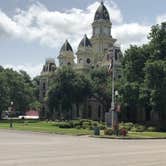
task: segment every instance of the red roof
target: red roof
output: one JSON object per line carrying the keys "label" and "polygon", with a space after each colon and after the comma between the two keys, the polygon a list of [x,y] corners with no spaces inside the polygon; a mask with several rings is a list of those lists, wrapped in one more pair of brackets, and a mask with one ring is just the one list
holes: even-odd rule
{"label": "red roof", "polygon": [[26,116],[39,116],[39,115],[38,111],[30,110],[26,112]]}

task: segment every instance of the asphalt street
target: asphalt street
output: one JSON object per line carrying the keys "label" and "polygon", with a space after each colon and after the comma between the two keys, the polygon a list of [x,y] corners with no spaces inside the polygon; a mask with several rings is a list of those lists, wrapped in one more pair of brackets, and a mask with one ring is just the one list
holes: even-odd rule
{"label": "asphalt street", "polygon": [[91,138],[87,136],[70,136],[50,134],[46,134],[20,131],[0,130],[0,166],[166,166],[166,140],[117,140],[105,139]]}

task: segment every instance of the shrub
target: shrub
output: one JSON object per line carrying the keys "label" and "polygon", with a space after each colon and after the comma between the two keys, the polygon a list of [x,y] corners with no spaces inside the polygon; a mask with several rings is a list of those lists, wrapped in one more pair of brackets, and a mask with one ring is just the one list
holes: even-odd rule
{"label": "shrub", "polygon": [[135,124],[134,127],[131,128],[131,131],[134,132],[144,132],[146,129],[147,128],[143,125]]}
{"label": "shrub", "polygon": [[112,135],[113,134],[113,130],[110,128],[106,128],[104,131],[104,135]]}
{"label": "shrub", "polygon": [[80,120],[74,120],[73,123],[73,128],[77,128],[78,125],[80,127],[82,125]]}
{"label": "shrub", "polygon": [[84,122],[89,122],[87,123],[92,124],[92,121],[87,119],[81,119],[80,122],[82,126]]}
{"label": "shrub", "polygon": [[153,132],[157,131],[157,128],[152,126],[150,126],[145,130],[149,132]]}
{"label": "shrub", "polygon": [[143,125],[136,125],[137,132],[144,132],[146,129],[147,128]]}
{"label": "shrub", "polygon": [[101,130],[105,130],[106,128],[107,127],[103,124],[99,124],[100,131]]}
{"label": "shrub", "polygon": [[119,130],[119,135],[124,136],[126,136],[128,132],[125,128],[123,128]]}
{"label": "shrub", "polygon": [[119,127],[122,128],[124,128],[129,131],[130,130],[134,127],[134,124],[130,122],[126,123],[120,123]]}
{"label": "shrub", "polygon": [[59,123],[58,127],[61,128],[72,128],[73,127],[71,123],[69,122],[63,122]]}
{"label": "shrub", "polygon": [[92,125],[93,127],[97,127],[98,125],[98,123],[97,122],[93,122]]}
{"label": "shrub", "polygon": [[83,122],[82,127],[84,129],[90,129],[91,128],[91,124],[88,122]]}
{"label": "shrub", "polygon": [[130,131],[133,132],[137,132],[137,130],[135,126],[131,128]]}
{"label": "shrub", "polygon": [[81,129],[81,126],[78,125],[74,128],[78,129]]}

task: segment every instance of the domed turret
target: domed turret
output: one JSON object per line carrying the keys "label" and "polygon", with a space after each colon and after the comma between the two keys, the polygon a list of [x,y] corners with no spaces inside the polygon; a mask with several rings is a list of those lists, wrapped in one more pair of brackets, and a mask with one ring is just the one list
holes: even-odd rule
{"label": "domed turret", "polygon": [[88,38],[86,34],[85,34],[78,47],[78,50],[76,54],[77,54],[77,63],[79,67],[83,70],[89,70],[93,64],[94,59],[93,56],[93,51],[91,42]]}
{"label": "domed turret", "polygon": [[46,64],[55,64],[55,62],[54,58],[47,58],[46,60]]}
{"label": "domed turret", "polygon": [[61,52],[68,51],[72,51],[73,53],[73,50],[69,42],[68,41],[67,39],[61,48],[60,51]]}
{"label": "domed turret", "polygon": [[60,66],[69,65],[67,66],[74,65],[74,53],[72,48],[68,41],[66,40],[62,47],[61,47],[59,56],[58,57]]}
{"label": "domed turret", "polygon": [[102,1],[95,14],[95,18],[94,19],[95,21],[100,20],[109,20],[110,22],[110,19],[108,11],[103,2],[104,1]]}
{"label": "domed turret", "polygon": [[56,66],[55,61],[53,58],[47,58],[44,66],[43,65],[43,69],[41,73],[43,75],[54,72],[56,70]]}
{"label": "domed turret", "polygon": [[85,34],[83,39],[81,41],[79,45],[79,47],[85,47],[83,48],[88,47],[92,47],[92,45],[86,34]]}
{"label": "domed turret", "polygon": [[109,13],[103,2],[104,1],[102,1],[95,13],[94,22],[92,24],[93,32],[91,40],[92,45],[98,55],[97,56],[101,58],[106,52],[107,49],[112,46],[115,41],[112,37],[111,32],[112,24],[110,20]]}

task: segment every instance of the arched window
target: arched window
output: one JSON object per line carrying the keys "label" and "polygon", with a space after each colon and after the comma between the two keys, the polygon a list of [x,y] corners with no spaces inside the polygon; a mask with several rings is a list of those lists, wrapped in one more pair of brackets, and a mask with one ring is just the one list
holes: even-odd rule
{"label": "arched window", "polygon": [[79,61],[79,63],[82,63],[82,58],[80,58]]}
{"label": "arched window", "polygon": [[118,60],[118,56],[119,50],[115,49],[115,60],[117,61]]}
{"label": "arched window", "polygon": [[43,82],[43,90],[47,89],[46,88],[46,84],[47,83]]}
{"label": "arched window", "polygon": [[43,97],[45,97],[46,96],[46,92],[44,90],[43,92]]}
{"label": "arched window", "polygon": [[108,53],[107,55],[107,61],[111,60],[110,59],[110,55]]}
{"label": "arched window", "polygon": [[91,61],[88,57],[87,62],[89,65],[91,62]]}
{"label": "arched window", "polygon": [[92,108],[89,104],[88,109],[88,118],[91,118],[92,116]]}
{"label": "arched window", "polygon": [[98,109],[98,117],[100,120],[101,116],[101,106],[99,104]]}

